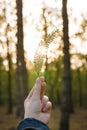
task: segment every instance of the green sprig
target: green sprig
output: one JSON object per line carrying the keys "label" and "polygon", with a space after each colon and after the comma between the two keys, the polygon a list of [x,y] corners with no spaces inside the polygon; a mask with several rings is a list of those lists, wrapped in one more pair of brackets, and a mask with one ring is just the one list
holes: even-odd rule
{"label": "green sprig", "polygon": [[43,62],[43,55],[38,51],[36,51],[34,58],[34,66],[35,72],[36,72],[39,77],[40,75],[40,74]]}
{"label": "green sprig", "polygon": [[47,35],[46,39],[43,43],[43,39],[41,42],[39,45],[39,46],[35,53],[34,60],[34,69],[38,76],[40,76],[41,69],[43,64],[43,60],[45,56],[43,55],[41,51],[42,47],[46,47],[46,50],[48,48],[50,43],[55,39],[56,35],[56,34],[58,31],[58,29],[56,29],[56,30],[52,32],[52,33]]}
{"label": "green sprig", "polygon": [[46,47],[48,48],[49,44],[55,39],[56,35],[57,32],[58,34],[58,29],[57,29],[51,33],[47,35],[45,42]]}

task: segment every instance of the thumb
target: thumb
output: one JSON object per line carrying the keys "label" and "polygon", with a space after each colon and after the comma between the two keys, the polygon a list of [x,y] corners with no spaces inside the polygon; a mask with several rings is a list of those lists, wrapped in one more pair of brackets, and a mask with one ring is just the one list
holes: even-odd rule
{"label": "thumb", "polygon": [[34,88],[33,95],[32,94],[32,99],[36,99],[34,100],[39,99],[40,99],[41,87],[41,82],[40,78],[37,78]]}

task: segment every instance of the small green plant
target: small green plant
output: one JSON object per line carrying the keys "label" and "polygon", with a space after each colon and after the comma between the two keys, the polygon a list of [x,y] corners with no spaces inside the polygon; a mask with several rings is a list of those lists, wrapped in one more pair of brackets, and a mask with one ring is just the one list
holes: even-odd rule
{"label": "small green plant", "polygon": [[39,77],[40,75],[40,74],[43,62],[43,58],[44,58],[41,52],[42,51],[36,50],[34,58],[34,71],[36,72]]}
{"label": "small green plant", "polygon": [[47,48],[48,48],[50,43],[52,43],[56,36],[56,34],[60,31],[57,29],[51,33],[47,35],[45,42],[46,49]]}
{"label": "small green plant", "polygon": [[38,48],[35,53],[34,60],[34,71],[38,74],[36,75],[40,76],[41,69],[43,64],[43,61],[46,56],[43,54],[42,53],[42,49],[45,48],[46,49],[46,53],[48,48],[49,48],[49,44],[55,39],[56,35],[56,34],[58,31],[58,29],[57,29],[51,33],[47,35],[46,39],[43,43],[43,39],[41,42],[38,47]]}

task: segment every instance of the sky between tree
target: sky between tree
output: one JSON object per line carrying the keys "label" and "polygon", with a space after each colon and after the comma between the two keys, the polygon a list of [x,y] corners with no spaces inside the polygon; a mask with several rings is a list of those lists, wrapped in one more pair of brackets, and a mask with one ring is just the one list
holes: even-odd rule
{"label": "sky between tree", "polygon": [[[52,7],[62,8],[62,0],[35,0],[37,1],[33,0],[24,0],[24,9],[23,11],[25,16],[27,16],[27,18],[28,22],[31,22],[30,21],[34,16],[35,20],[39,21],[38,20],[38,19],[41,9],[43,5],[42,3],[43,3],[42,1],[46,2],[46,5]],[[40,38],[38,32],[36,31],[34,25],[33,27],[33,23],[29,28],[29,23],[28,23],[27,23],[25,27],[25,36],[24,45],[25,49],[27,52],[27,54],[28,58],[32,60],[34,56],[35,50],[37,48],[39,41],[40,43]],[[69,10],[71,7],[73,12],[72,13],[72,14],[74,18],[78,19],[78,21],[81,21],[82,20],[80,15],[82,15],[80,14],[86,12],[87,6],[87,1],[85,0],[68,0],[68,6]],[[72,22],[70,25],[70,35],[71,35],[78,29],[78,25],[74,26]],[[78,46],[77,44],[77,48],[81,49],[82,48],[81,46],[80,48],[81,44],[80,42]],[[33,15],[31,16],[29,16],[30,11],[31,12],[33,12]],[[85,46],[86,52],[87,50],[87,46]],[[84,51],[84,47],[83,46],[83,51]],[[78,40],[76,40],[75,45],[77,41]]]}

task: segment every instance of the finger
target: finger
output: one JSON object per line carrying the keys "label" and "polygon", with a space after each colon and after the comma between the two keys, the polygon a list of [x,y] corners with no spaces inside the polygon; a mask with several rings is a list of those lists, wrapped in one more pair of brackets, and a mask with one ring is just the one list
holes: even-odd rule
{"label": "finger", "polygon": [[34,99],[40,99],[41,86],[41,79],[39,78],[37,78],[34,89],[32,97]]}
{"label": "finger", "polygon": [[46,84],[47,83],[43,82],[41,84],[41,90],[40,95],[40,99],[42,99],[46,90]]}
{"label": "finger", "polygon": [[[34,86],[29,93],[26,99],[30,99],[32,97],[35,87],[36,86]],[[40,77],[41,82],[45,81],[44,80],[44,77]],[[42,85],[42,89],[45,89],[45,85],[43,83]],[[41,95],[43,95],[43,91],[41,91]]]}
{"label": "finger", "polygon": [[42,77],[40,77],[41,82],[44,82],[45,79],[43,75]]}
{"label": "finger", "polygon": [[52,108],[52,104],[49,100],[44,107],[43,110],[43,112],[50,113]]}
{"label": "finger", "polygon": [[48,96],[43,96],[42,101],[42,107],[41,111],[43,111],[44,108],[49,100]]}
{"label": "finger", "polygon": [[49,100],[48,96],[44,95],[42,99],[42,104],[46,104]]}

